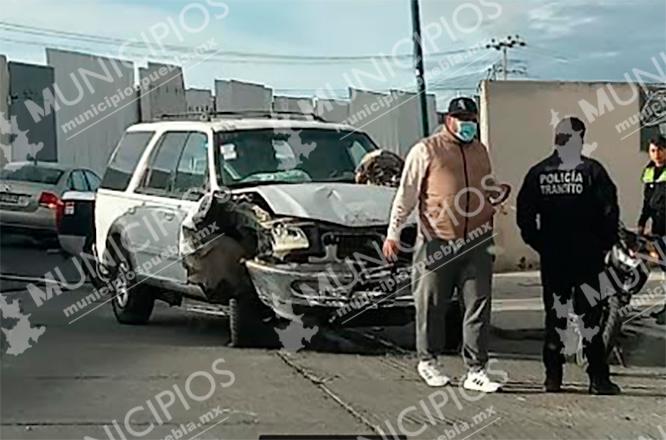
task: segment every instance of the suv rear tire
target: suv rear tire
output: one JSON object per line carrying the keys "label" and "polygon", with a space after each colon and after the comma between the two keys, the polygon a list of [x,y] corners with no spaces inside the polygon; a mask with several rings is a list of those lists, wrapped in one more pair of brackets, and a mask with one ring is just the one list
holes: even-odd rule
{"label": "suv rear tire", "polygon": [[278,346],[278,339],[274,329],[271,323],[272,319],[268,312],[267,307],[254,295],[245,294],[238,297],[230,299],[229,306],[230,313],[229,318],[231,345],[235,347],[272,348]]}
{"label": "suv rear tire", "polygon": [[134,273],[130,263],[130,259],[126,250],[122,249],[119,256],[115,256],[116,268],[110,282],[113,287],[113,297],[111,301],[115,317],[119,323],[133,325],[142,325],[147,323],[151,315],[154,306],[155,298],[149,291],[149,287],[145,285],[131,285],[136,278],[130,275]]}

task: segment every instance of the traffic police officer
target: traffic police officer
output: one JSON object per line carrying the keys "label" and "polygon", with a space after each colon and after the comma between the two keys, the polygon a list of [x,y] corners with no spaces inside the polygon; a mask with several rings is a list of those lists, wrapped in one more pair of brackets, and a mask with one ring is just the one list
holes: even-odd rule
{"label": "traffic police officer", "polygon": [[555,152],[531,168],[525,178],[517,199],[517,221],[523,240],[540,254],[543,297],[546,314],[543,356],[546,372],[545,391],[556,392],[561,389],[565,349],[564,332],[569,331],[567,324],[568,313],[561,311],[570,304],[576,316],[581,317],[584,331],[583,349],[589,363],[587,370],[590,380],[589,392],[593,394],[619,394],[620,388],[609,380],[609,372],[600,324],[602,311],[599,301],[590,301],[581,287],[586,285],[599,291],[599,275],[604,270],[604,255],[617,240],[619,217],[616,188],[605,169],[598,161],[581,155],[586,129],[584,123],[578,118],[568,117],[559,122],[555,131]]}

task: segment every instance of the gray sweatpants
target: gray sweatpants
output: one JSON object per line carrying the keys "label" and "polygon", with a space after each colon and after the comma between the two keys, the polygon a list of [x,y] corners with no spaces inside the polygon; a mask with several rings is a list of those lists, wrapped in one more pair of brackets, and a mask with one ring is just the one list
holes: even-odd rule
{"label": "gray sweatpants", "polygon": [[420,237],[415,251],[412,278],[412,286],[416,310],[416,347],[420,360],[433,359],[444,350],[445,318],[448,307],[452,305],[454,290],[458,288],[459,298],[464,304],[463,333],[463,358],[467,367],[474,370],[484,368],[488,360],[488,345],[491,305],[492,266],[493,259],[487,248],[493,244],[492,233],[487,233],[471,241],[459,245],[439,239],[425,240]]}

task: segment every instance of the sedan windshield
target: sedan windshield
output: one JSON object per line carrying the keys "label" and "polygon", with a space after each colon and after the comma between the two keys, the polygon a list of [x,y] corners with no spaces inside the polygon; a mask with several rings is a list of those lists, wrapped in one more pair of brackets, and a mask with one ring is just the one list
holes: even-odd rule
{"label": "sedan windshield", "polygon": [[366,134],[356,132],[315,129],[291,130],[274,130],[248,130],[221,134],[218,138],[218,150],[220,157],[221,180],[227,185],[234,186],[253,183],[270,182],[291,183],[345,181],[353,182],[356,168],[365,154],[377,148]]}
{"label": "sedan windshield", "polygon": [[36,164],[11,163],[6,165],[0,172],[0,179],[5,180],[19,181],[24,182],[39,183],[51,185],[56,185],[63,174],[62,170],[50,167],[40,166]]}

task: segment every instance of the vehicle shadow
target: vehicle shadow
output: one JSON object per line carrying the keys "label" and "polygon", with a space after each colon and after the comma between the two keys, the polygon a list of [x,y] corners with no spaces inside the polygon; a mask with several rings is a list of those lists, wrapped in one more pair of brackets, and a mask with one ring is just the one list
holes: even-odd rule
{"label": "vehicle shadow", "polygon": [[27,234],[11,233],[3,232],[0,236],[0,245],[4,248],[12,249],[10,248],[29,249],[35,249],[40,250],[53,248],[57,247],[57,236],[39,237],[33,237]]}
{"label": "vehicle shadow", "polygon": [[[625,365],[629,367],[666,367],[666,330],[663,335],[638,333],[632,334],[623,334],[618,340],[618,346]],[[543,334],[543,329],[515,329],[509,330],[493,327],[491,342],[491,350],[500,358],[520,360],[537,359],[541,358]],[[609,364],[614,365],[620,365],[620,359],[613,353],[609,358]]]}

